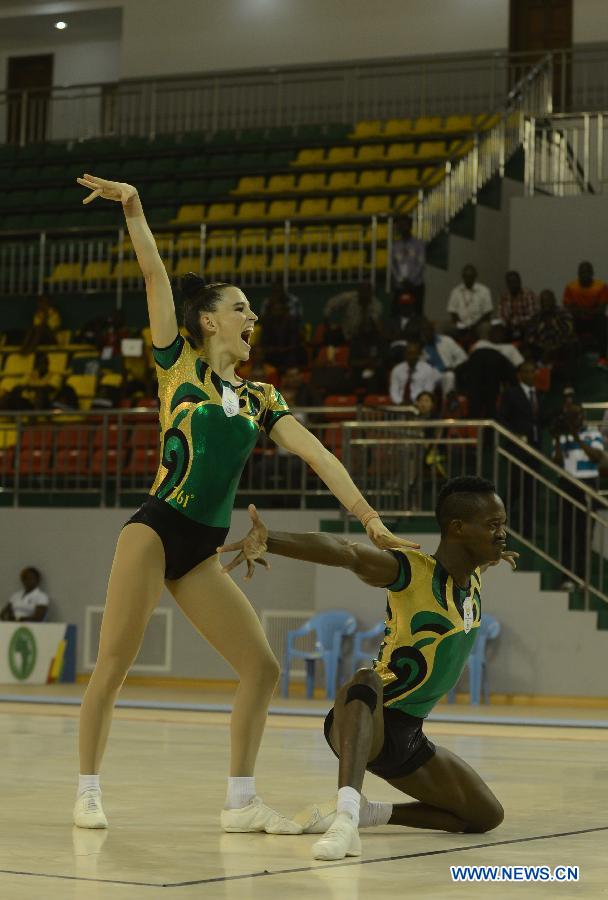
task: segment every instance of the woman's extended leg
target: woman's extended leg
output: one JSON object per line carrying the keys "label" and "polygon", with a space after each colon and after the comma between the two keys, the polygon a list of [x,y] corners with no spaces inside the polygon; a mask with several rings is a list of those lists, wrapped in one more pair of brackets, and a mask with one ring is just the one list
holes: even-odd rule
{"label": "woman's extended leg", "polygon": [[[299,833],[302,829],[271,811],[274,820],[264,811],[252,818],[253,810],[249,811],[251,822],[239,822],[237,813],[251,805],[255,792],[253,785],[254,767],[265,725],[268,706],[279,677],[280,667],[271,649],[255,612],[244,594],[228,574],[222,572],[218,558],[215,554],[178,580],[167,582],[168,587],[182,611],[204,638],[222,655],[238,674],[239,684],[235,695],[231,720],[230,764],[231,781],[236,780],[244,785],[244,793],[231,810],[234,816],[223,816],[223,828],[233,831],[272,831],[276,833]],[[260,810],[270,809],[261,805]]]}
{"label": "woman's extended leg", "polygon": [[160,598],[164,582],[165,555],[161,540],[153,530],[144,524],[134,523],[125,526],[119,537],[108,585],[107,596],[102,622],[97,662],[83,699],[80,718],[80,773],[92,775],[98,773],[108,737],[114,704],[127,673],[139,650],[147,623]]}

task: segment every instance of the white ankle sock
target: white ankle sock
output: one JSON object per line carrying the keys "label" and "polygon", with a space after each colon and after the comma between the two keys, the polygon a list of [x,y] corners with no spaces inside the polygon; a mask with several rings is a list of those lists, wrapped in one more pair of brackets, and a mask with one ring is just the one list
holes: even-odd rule
{"label": "white ankle sock", "polygon": [[349,814],[357,827],[359,822],[359,818],[361,794],[353,788],[348,786],[344,787],[338,789],[337,813],[345,812]]}
{"label": "white ankle sock", "polygon": [[393,804],[388,802],[368,801],[366,805],[361,809],[359,825],[361,828],[378,826],[388,824],[393,811]]}
{"label": "white ankle sock", "polygon": [[226,799],[224,809],[235,809],[244,807],[256,796],[255,777],[229,777],[228,782]]}
{"label": "white ankle sock", "polygon": [[89,790],[95,790],[100,791],[100,775],[84,775],[80,774],[78,780],[78,786],[77,797]]}

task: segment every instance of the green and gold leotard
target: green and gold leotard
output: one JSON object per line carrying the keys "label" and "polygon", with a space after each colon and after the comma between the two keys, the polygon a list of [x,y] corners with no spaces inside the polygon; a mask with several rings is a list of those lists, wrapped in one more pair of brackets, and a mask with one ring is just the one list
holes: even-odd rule
{"label": "green and gold leotard", "polygon": [[258,439],[260,431],[269,434],[275,423],[290,412],[282,396],[272,385],[247,381],[233,387],[217,375],[184,337],[180,335],[166,348],[153,348],[158,378],[158,390],[160,403],[161,459],[159,469],[150,493],[198,523],[229,528],[235,495],[244,466]]}
{"label": "green and gold leotard", "polygon": [[418,551],[392,551],[400,565],[399,577],[388,589],[385,638],[373,667],[383,680],[384,705],[421,718],[426,717],[434,705],[457,683],[474,643],[481,616],[480,570],[476,569],[471,576],[468,590],[458,587],[443,566],[433,557]]}

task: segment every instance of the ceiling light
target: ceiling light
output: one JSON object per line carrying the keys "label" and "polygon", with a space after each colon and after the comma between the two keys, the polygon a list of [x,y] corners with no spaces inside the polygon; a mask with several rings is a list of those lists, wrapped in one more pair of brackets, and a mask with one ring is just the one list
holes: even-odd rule
{"label": "ceiling light", "polygon": [[55,28],[59,30],[63,30],[67,28],[67,23],[63,21],[59,21],[55,23]]}

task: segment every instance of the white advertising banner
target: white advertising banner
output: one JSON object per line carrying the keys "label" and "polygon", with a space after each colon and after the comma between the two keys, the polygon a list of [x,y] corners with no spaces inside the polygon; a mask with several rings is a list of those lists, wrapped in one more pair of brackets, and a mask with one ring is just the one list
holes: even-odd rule
{"label": "white advertising banner", "polygon": [[76,626],[62,623],[3,622],[0,625],[0,684],[44,684],[56,682],[75,681]]}

